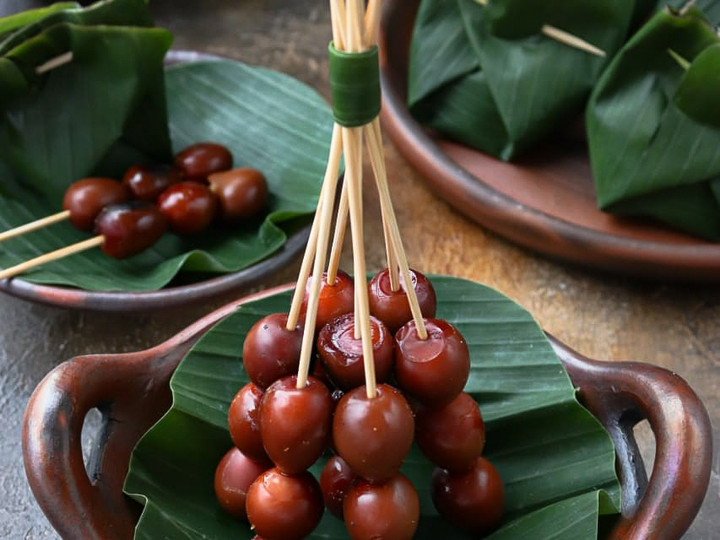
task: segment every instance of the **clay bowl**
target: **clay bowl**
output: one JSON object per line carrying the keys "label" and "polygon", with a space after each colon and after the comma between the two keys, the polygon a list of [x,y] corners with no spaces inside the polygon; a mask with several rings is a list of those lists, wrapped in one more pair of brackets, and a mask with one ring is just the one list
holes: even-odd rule
{"label": "clay bowl", "polygon": [[520,245],[550,257],[598,269],[651,278],[690,281],[720,281],[720,245],[679,233],[647,221],[616,218],[597,210],[587,149],[583,137],[573,133],[563,138],[554,137],[518,163],[506,163],[470,148],[444,139],[426,130],[415,121],[406,106],[409,45],[419,0],[386,0],[384,8],[380,37],[380,52],[383,105],[381,116],[385,130],[399,151],[422,175],[431,190],[468,218]]}
{"label": "clay bowl", "polygon": [[[286,285],[235,301],[211,313],[161,345],[137,353],[81,356],[67,361],[50,372],[35,390],[25,410],[22,437],[25,468],[33,493],[51,523],[64,538],[131,538],[141,507],[121,493],[133,445],[171,405],[169,379],[181,359],[210,327],[244,303],[294,287]],[[610,363],[587,359],[551,337],[551,342],[579,391],[580,399],[607,428],[616,446],[618,468],[623,488],[622,515],[610,534],[612,539],[680,538],[693,520],[703,500],[709,481],[712,448],[709,418],[703,404],[684,380],[667,370],[643,363]],[[656,440],[656,457],[649,482],[633,434],[633,425],[647,418]],[[80,436],[87,413],[95,407],[102,411],[103,423],[99,440],[85,469]]]}

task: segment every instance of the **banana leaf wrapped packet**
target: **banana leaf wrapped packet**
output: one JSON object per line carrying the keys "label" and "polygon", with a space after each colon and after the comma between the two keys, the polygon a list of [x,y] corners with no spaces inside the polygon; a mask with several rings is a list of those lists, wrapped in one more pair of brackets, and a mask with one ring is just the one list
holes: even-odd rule
{"label": "banana leaf wrapped packet", "polygon": [[[550,0],[489,0],[486,6],[475,0],[422,0],[418,13],[411,45],[408,96],[410,110],[418,121],[445,136],[505,160],[511,159],[581,113],[594,84],[610,57],[620,48],[627,34],[635,9],[635,3],[624,0],[575,0],[561,3]],[[551,25],[591,43],[606,53],[605,58],[574,48],[544,36],[541,32],[543,25]]]}
{"label": "banana leaf wrapped packet", "polygon": [[588,105],[586,121],[592,168],[599,208],[619,215],[651,217],[689,233],[720,241],[720,40],[711,25],[699,9],[691,7],[681,12],[668,8],[660,11],[630,39],[608,67],[595,88]]}
{"label": "banana leaf wrapped packet", "polygon": [[[149,161],[168,160],[171,150],[166,111],[163,60],[172,40],[170,32],[154,27],[146,0],[104,0],[84,9],[74,2],[66,2],[0,19],[0,170],[2,177],[1,192],[21,198],[20,183],[57,204],[69,184],[80,178],[91,175],[119,177],[132,164]],[[38,73],[37,68],[46,62],[68,52],[72,52],[72,61],[46,72]]]}
{"label": "banana leaf wrapped packet", "polygon": [[639,21],[644,24],[653,15],[658,11],[660,11],[668,7],[680,10],[691,1],[695,7],[703,13],[703,14],[714,27],[720,25],[720,1],[716,0],[637,0],[636,17],[639,19],[646,19]]}

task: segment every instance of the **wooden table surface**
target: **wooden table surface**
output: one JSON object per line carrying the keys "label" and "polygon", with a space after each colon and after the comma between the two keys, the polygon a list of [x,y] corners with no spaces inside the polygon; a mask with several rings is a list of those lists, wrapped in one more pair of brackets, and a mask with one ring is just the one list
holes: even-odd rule
{"label": "wooden table surface", "polygon": [[[702,398],[716,427],[720,424],[720,287],[649,282],[569,267],[519,248],[463,218],[429,192],[421,178],[386,139],[385,148],[393,199],[411,266],[427,273],[443,273],[476,280],[496,288],[531,311],[544,328],[583,354],[598,359],[643,361],[666,367],[684,377]],[[0,430],[0,538],[36,539],[56,536],[29,492],[23,471],[20,442],[21,419],[25,404],[38,381],[58,363],[79,354],[141,350],[159,343],[230,298],[200,304],[181,310],[149,312],[137,315],[86,313],[38,305],[2,295],[0,303]],[[284,71],[312,85],[327,97],[329,92],[326,49],[330,34],[328,3],[309,0],[151,0],[158,25],[168,28],[175,34],[174,47],[217,54]],[[685,538],[699,539],[720,538],[716,519],[720,511],[720,455],[716,449],[711,482],[702,510]],[[366,238],[382,238],[378,202],[369,188],[365,190]],[[384,266],[382,245],[378,242],[367,242],[368,271],[375,271]],[[277,274],[268,277],[261,288],[294,280],[300,261],[296,262]],[[3,0],[0,17],[44,2],[25,0]],[[637,431],[645,455],[652,459],[652,437],[642,425]],[[348,249],[341,265],[349,270],[353,267]],[[714,430],[715,449],[720,448],[720,435]]]}

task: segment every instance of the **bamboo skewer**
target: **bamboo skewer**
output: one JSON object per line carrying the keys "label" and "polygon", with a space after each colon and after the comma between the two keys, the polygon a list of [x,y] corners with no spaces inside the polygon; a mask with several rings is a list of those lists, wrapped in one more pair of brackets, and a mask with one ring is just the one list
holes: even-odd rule
{"label": "bamboo skewer", "polygon": [[[318,230],[317,247],[314,254],[314,263],[308,298],[306,315],[297,380],[297,388],[301,389],[306,386],[309,369],[314,338],[314,330],[320,289],[328,244],[329,230],[332,214],[333,202],[337,184],[337,163],[333,174],[332,163],[328,163],[322,191],[323,198],[319,210],[320,217]],[[295,290],[305,287],[305,283],[298,283]]]}
{"label": "bamboo skewer", "polygon": [[[388,228],[388,224],[385,219],[386,212],[381,199],[381,213],[383,216],[383,230],[386,249],[386,256],[391,288],[392,292],[399,290],[400,286],[396,271],[397,265],[395,252]],[[380,23],[380,17],[381,13],[379,0],[369,0],[365,16],[365,43],[366,47],[370,47],[377,39]],[[373,168],[373,174],[377,177],[381,173],[377,168],[381,163],[384,170],[384,159],[378,160],[371,160],[371,164]],[[365,133],[366,141],[368,138],[368,126],[365,126]],[[373,142],[369,140],[367,145],[372,146]],[[377,124],[373,121],[373,127]],[[379,129],[379,123],[377,125]]]}
{"label": "bamboo skewer", "polygon": [[[293,330],[299,318],[299,312],[308,278],[310,282],[297,381],[297,388],[303,388],[307,382],[324,265],[327,259],[327,283],[333,283],[336,279],[343,242],[349,219],[353,254],[354,292],[354,338],[361,340],[367,397],[372,399],[378,394],[375,375],[364,247],[362,186],[363,182],[362,154],[366,146],[380,200],[384,240],[392,290],[400,290],[402,277],[419,338],[426,339],[427,333],[411,277],[389,191],[379,120],[375,118],[363,126],[351,127],[335,124],[329,157],[315,219],[300,271],[288,319],[287,330]],[[379,27],[380,0],[369,0],[366,11],[362,0],[330,0],[333,41],[336,50],[352,53],[359,53],[374,47]],[[327,255],[337,184],[337,176],[341,154],[345,157],[346,170],[336,218],[329,259]]]}
{"label": "bamboo skewer", "polygon": [[[347,170],[346,176],[353,252],[353,270],[355,278],[355,312],[354,337],[362,341],[363,358],[367,397],[371,399],[376,396],[376,382],[370,324],[368,295],[366,283],[366,272],[364,246],[362,199],[362,128],[342,128]],[[361,2],[357,0],[349,0],[346,13],[347,47],[348,52],[360,52],[365,48],[363,44],[363,28],[360,21],[364,20]]]}
{"label": "bamboo skewer", "polygon": [[[606,57],[606,52],[594,45],[568,32],[551,25],[545,24],[541,28],[541,33],[550,38],[556,41],[576,49],[601,57]],[[489,0],[475,0],[475,2],[483,6],[487,6]]]}
{"label": "bamboo skewer", "polygon": [[73,60],[73,54],[71,51],[66,53],[62,54],[47,61],[36,68],[36,74],[41,75],[47,72],[69,63]]}
{"label": "bamboo skewer", "polygon": [[[388,273],[390,280],[390,285],[393,292],[398,291],[400,287],[397,270],[397,259],[395,249],[392,241],[390,229],[391,225],[387,218],[388,213],[387,200],[381,197],[380,200],[383,230],[388,268]],[[375,178],[382,176],[386,178],[386,171],[384,165],[384,159],[378,159],[376,152],[376,141],[372,132],[375,123],[373,121],[373,126],[364,126],[364,135],[370,151],[371,164]]]}
{"label": "bamboo skewer", "polygon": [[340,50],[344,49],[345,37],[344,24],[341,22],[345,20],[344,13],[341,14],[339,8],[333,8],[331,5],[331,20],[334,45]]}
{"label": "bamboo skewer", "polygon": [[605,57],[606,55],[605,51],[590,43],[585,40],[558,28],[550,25],[543,25],[541,28],[541,32],[548,37],[566,45],[591,54],[601,57]]}
{"label": "bamboo skewer", "polygon": [[343,134],[347,133],[350,138],[348,148],[347,158],[349,163],[353,163],[355,170],[350,176],[349,195],[349,202],[353,249],[356,301],[356,310],[355,329],[360,331],[362,345],[367,397],[371,399],[376,396],[376,385],[373,354],[367,286],[365,280],[366,273],[363,234],[361,195],[362,169],[360,164],[361,160],[362,140],[360,129],[356,128],[343,128]]}
{"label": "bamboo skewer", "polygon": [[[67,210],[62,211],[0,233],[0,242],[37,230],[62,221],[70,217],[70,212]],[[73,60],[73,53],[70,51],[50,59],[35,69],[36,74],[41,75],[47,72],[69,63]]]}
{"label": "bamboo skewer", "polygon": [[334,281],[337,275],[347,224],[349,208],[348,203],[348,184],[344,181],[337,215],[334,235],[328,267],[327,273],[328,281]]}
{"label": "bamboo skewer", "polygon": [[377,40],[377,35],[380,23],[381,8],[381,4],[380,0],[368,0],[368,4],[364,19],[365,29],[365,36],[364,43],[367,48],[371,47]]}
{"label": "bamboo skewer", "polygon": [[359,0],[347,0],[345,16],[346,20],[346,52],[362,52],[363,48],[363,27],[361,23],[364,19],[363,7],[364,3]]}
{"label": "bamboo skewer", "polygon": [[[316,213],[303,257],[297,281],[297,285],[294,292],[286,325],[287,331],[292,331],[297,325],[299,321],[301,308],[305,293],[305,287],[301,287],[300,284],[307,283],[310,274],[312,259],[314,253],[316,249],[319,225],[318,217],[319,213]],[[320,204],[318,204],[318,212],[320,209]]]}
{"label": "bamboo skewer", "polygon": [[683,70],[687,71],[690,67],[691,63],[672,49],[668,48],[667,51],[670,56],[674,59]]}
{"label": "bamboo skewer", "polygon": [[[94,238],[56,250],[4,270],[0,271],[0,279],[10,278],[24,271],[40,265],[102,244],[103,240],[102,235]],[[8,230],[0,232],[0,242],[26,234],[65,220],[70,218],[70,210],[64,210]],[[73,53],[69,51],[51,59],[37,67],[35,72],[40,75],[73,61]]]}
{"label": "bamboo skewer", "polygon": [[[309,261],[313,259],[313,269],[308,298],[296,386],[299,390],[306,387],[314,338],[314,330],[316,319],[322,275],[328,246],[329,232],[335,195],[339,165],[341,154],[346,142],[344,138],[344,131],[339,125],[335,124],[331,144],[330,154],[326,168],[320,200],[315,218],[318,224],[316,237],[317,245],[306,250],[301,270],[309,269]],[[298,280],[293,301],[293,305],[297,311],[301,302],[307,280],[306,276],[304,281]],[[333,24],[333,39],[337,41],[340,37],[341,20]],[[339,16],[335,15],[333,19],[337,20]]]}
{"label": "bamboo skewer", "polygon": [[102,245],[104,241],[104,236],[100,235],[54,251],[47,253],[24,262],[1,271],[0,272],[0,280],[9,278],[35,267],[56,260]]}
{"label": "bamboo skewer", "polygon": [[381,208],[385,205],[394,250],[397,255],[399,264],[405,285],[405,289],[419,338],[423,340],[427,339],[427,331],[423,319],[416,293],[412,284],[408,263],[402,243],[396,218],[390,197],[389,190],[382,152],[382,145],[380,137],[380,127],[379,122],[376,118],[370,127],[372,144],[369,145],[371,159],[377,161],[377,167],[381,174],[376,176],[376,183],[381,201]]}
{"label": "bamboo skewer", "polygon": [[[336,184],[342,151],[341,126],[335,125],[333,130],[328,161],[319,199],[318,207],[304,255],[295,291],[293,297],[286,327],[288,331],[292,331],[298,323],[302,303],[305,293],[305,285],[310,275],[311,266],[316,253],[321,222],[322,208],[325,203],[326,198],[324,194],[331,181],[329,178],[334,177]],[[334,199],[335,187],[333,187],[333,198],[330,202],[330,212]]]}
{"label": "bamboo skewer", "polygon": [[338,33],[333,35],[333,39],[338,50],[344,50],[347,44],[345,27],[346,21],[346,10],[344,1],[331,0],[331,16],[334,11],[338,22]]}
{"label": "bamboo skewer", "polygon": [[52,224],[66,220],[70,217],[70,210],[65,210],[60,212],[59,212],[14,228],[0,233],[0,242],[18,236],[43,228]]}
{"label": "bamboo skewer", "polygon": [[[358,137],[359,128],[343,128],[344,149],[346,158],[349,208],[352,235],[354,284],[354,338],[362,340],[364,356],[366,352],[363,322],[361,289],[365,290],[364,249],[362,222],[362,200],[360,192],[362,181],[362,139]],[[358,53],[363,50],[362,38],[363,34],[363,28],[360,21],[363,20],[362,5],[358,0],[347,0],[345,15],[346,41],[346,52]],[[367,383],[369,371],[365,368],[366,384],[368,391],[368,397],[374,397],[375,393]],[[372,363],[372,349],[370,349],[370,358]]]}

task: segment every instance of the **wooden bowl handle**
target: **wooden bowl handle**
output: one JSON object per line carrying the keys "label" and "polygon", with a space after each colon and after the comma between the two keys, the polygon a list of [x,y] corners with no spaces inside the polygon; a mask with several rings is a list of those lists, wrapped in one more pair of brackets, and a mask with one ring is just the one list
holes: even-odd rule
{"label": "wooden bowl handle", "polygon": [[[135,443],[171,405],[169,379],[178,362],[195,340],[189,339],[168,350],[168,354],[157,357],[145,352],[122,355],[83,356],[66,361],[48,374],[35,390],[27,406],[23,426],[23,452],[26,474],[31,488],[39,504],[54,527],[63,538],[82,539],[133,538],[135,524],[140,514],[140,506],[124,495],[122,489],[131,453]],[[96,407],[103,415],[101,431],[87,468],[83,459],[82,444],[82,431],[87,412]]]}
{"label": "wooden bowl handle", "polygon": [[[586,358],[549,336],[556,352],[564,364],[575,386],[580,388],[579,398],[607,428],[616,446],[622,487],[622,516],[609,537],[616,540],[664,539],[679,539],[689,527],[701,506],[709,483],[712,454],[712,433],[708,413],[699,398],[685,381],[676,374],[662,368],[642,363],[624,362],[601,362]],[[653,469],[648,483],[633,433],[633,427],[644,418],[648,421],[656,440],[656,451]]]}
{"label": "wooden bowl handle", "polygon": [[[40,506],[54,527],[63,538],[84,539],[132,538],[141,507],[122,493],[132,449],[137,441],[171,405],[169,379],[180,360],[204,331],[232,309],[228,306],[206,317],[158,347],[137,353],[113,355],[92,355],[77,357],[59,365],[44,378],[31,396],[25,411],[22,434],[24,465],[30,486]],[[103,420],[100,437],[87,469],[82,454],[82,429],[87,414],[93,407],[101,411]]]}
{"label": "wooden bowl handle", "polygon": [[[263,291],[228,304],[201,319],[167,341],[151,349],[127,354],[79,356],[60,364],[43,379],[32,394],[25,411],[22,435],[24,465],[29,484],[38,503],[53,526],[64,539],[132,539],[141,507],[124,495],[122,490],[132,451],[137,441],[171,406],[169,379],[179,362],[203,333],[242,304],[292,287],[288,285]],[[95,407],[104,415],[101,436],[86,470],[82,450],[82,429],[87,413]]]}

